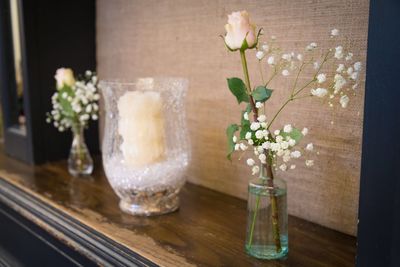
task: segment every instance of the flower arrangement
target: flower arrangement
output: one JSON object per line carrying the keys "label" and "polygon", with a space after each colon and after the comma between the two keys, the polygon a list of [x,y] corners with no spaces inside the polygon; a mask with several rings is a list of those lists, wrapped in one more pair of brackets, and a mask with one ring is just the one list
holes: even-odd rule
{"label": "flower arrangement", "polygon": [[69,128],[77,127],[79,128],[86,127],[90,119],[94,120],[98,120],[98,101],[100,97],[97,86],[97,82],[98,82],[96,74],[90,71],[86,71],[85,75],[81,76],[76,80],[71,69],[65,68],[61,68],[56,71],[55,77],[56,83],[56,91],[51,98],[53,109],[50,113],[47,113],[47,122],[49,123],[53,122],[53,125],[61,132],[62,132]]}
{"label": "flower arrangement", "polygon": [[46,122],[51,123],[61,132],[71,128],[74,136],[69,158],[68,161],[68,168],[70,173],[75,176],[91,174],[93,168],[93,163],[84,140],[83,130],[87,127],[90,120],[97,120],[99,108],[98,101],[100,98],[97,85],[98,81],[96,74],[87,70],[83,76],[78,76],[78,79],[75,78],[72,70],[67,68],[61,68],[56,71],[55,77],[56,83],[56,91],[51,98],[53,110],[47,114]]}
{"label": "flower arrangement", "polygon": [[[296,169],[296,164],[292,163],[305,155],[310,156],[314,149],[313,143],[301,144],[302,138],[308,134],[308,127],[297,128],[293,122],[289,122],[281,128],[276,127],[275,122],[278,117],[290,103],[308,98],[322,100],[329,108],[339,104],[343,109],[347,107],[351,97],[355,95],[362,66],[361,62],[353,60],[353,54],[345,46],[337,44],[323,51],[315,41],[305,45],[304,51],[298,52],[286,52],[276,43],[276,37],[272,36],[268,43],[261,43],[262,28],[256,32],[256,26],[250,22],[249,15],[245,10],[228,15],[228,22],[225,27],[226,35],[222,36],[228,50],[232,52],[239,52],[244,76],[244,80],[234,77],[227,79],[228,87],[239,103],[247,104],[241,114],[241,122],[229,125],[226,131],[228,143],[228,159],[235,151],[250,152],[246,162],[251,169],[253,175],[266,173],[267,180],[270,190],[270,195],[272,228],[276,252],[282,251],[279,229],[277,200],[273,190],[274,170],[286,171]],[[267,114],[265,109],[267,101],[272,99],[273,91],[270,87],[270,82],[278,78],[288,79],[287,98],[274,113]],[[245,51],[254,49],[258,62],[262,84],[253,87],[249,75]],[[254,225],[256,217],[256,212],[250,225],[250,232],[247,245],[251,247],[253,237]],[[337,42],[340,30],[334,29],[330,33],[330,38],[333,43]],[[300,75],[311,73],[307,82],[300,83]],[[313,166],[314,160],[308,157],[303,162],[308,167]],[[260,202],[257,198],[257,207]],[[265,75],[264,68],[268,71]]]}

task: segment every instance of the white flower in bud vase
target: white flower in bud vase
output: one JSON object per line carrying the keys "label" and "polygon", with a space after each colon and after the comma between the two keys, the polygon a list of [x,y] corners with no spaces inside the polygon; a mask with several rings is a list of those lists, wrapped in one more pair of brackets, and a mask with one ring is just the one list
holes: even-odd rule
{"label": "white flower in bud vase", "polygon": [[254,175],[258,173],[259,173],[260,170],[258,166],[253,166],[252,169],[252,175]]}
{"label": "white flower in bud vase", "polygon": [[346,55],[345,60],[347,61],[351,60],[353,56],[353,53],[350,52]]}
{"label": "white flower in bud vase", "polygon": [[333,37],[334,36],[338,36],[339,34],[339,30],[335,28],[336,29],[332,29],[331,32],[331,36]]}
{"label": "white flower in bud vase", "polygon": [[283,130],[285,133],[289,133],[292,132],[293,129],[291,124],[288,124],[284,126]]}
{"label": "white flower in bud vase", "polygon": [[344,96],[341,96],[340,101],[340,105],[341,103],[342,108],[346,108],[349,102],[349,97],[346,95],[342,95]]}
{"label": "white flower in bud vase", "polygon": [[356,71],[360,71],[362,67],[362,63],[361,62],[358,62],[354,63],[354,68]]}
{"label": "white flower in bud vase", "polygon": [[285,153],[282,158],[283,162],[289,162],[291,158],[290,155],[290,151],[289,154]]}
{"label": "white flower in bud vase", "polygon": [[290,156],[293,158],[297,158],[301,157],[301,152],[297,150],[292,152],[291,151]]}
{"label": "white flower in bud vase", "polygon": [[292,55],[290,54],[284,54],[280,57],[283,59],[287,61],[291,61],[292,57]]}
{"label": "white flower in bud vase", "polygon": [[249,145],[253,145],[254,143],[255,142],[251,139],[247,141],[249,142],[248,143]]}
{"label": "white flower in bud vase", "polygon": [[266,116],[265,115],[261,115],[256,119],[260,122],[265,122],[266,120]]}
{"label": "white flower in bud vase", "polygon": [[343,87],[346,83],[346,81],[342,75],[338,74],[336,74],[334,78],[334,82],[335,82],[333,89],[334,87],[334,94],[337,94]]}
{"label": "white flower in bud vase", "polygon": [[263,103],[259,102],[256,102],[255,106],[257,107],[255,108],[262,108],[263,107]]}
{"label": "white flower in bud vase", "polygon": [[353,72],[353,67],[349,67],[346,72],[347,72],[348,75],[351,75]]}
{"label": "white flower in bud vase", "polygon": [[265,142],[262,144],[262,148],[265,149],[269,149],[271,144],[270,142]]}
{"label": "white flower in bud vase", "polygon": [[257,139],[261,139],[265,137],[264,136],[262,130],[257,130],[255,134],[255,135]]}
{"label": "white flower in bud vase", "polygon": [[310,167],[314,165],[314,160],[306,160],[305,163],[307,167]]}
{"label": "white flower in bud vase", "polygon": [[269,56],[267,60],[267,63],[270,65],[274,65],[275,64],[275,60],[274,56]]}
{"label": "white flower in bud vase", "polygon": [[235,144],[237,141],[237,136],[233,136],[232,140]]}
{"label": "white flower in bud vase", "polygon": [[260,123],[256,122],[252,122],[250,126],[250,129],[254,131],[258,130],[260,127]]}
{"label": "white flower in bud vase", "polygon": [[261,163],[265,164],[266,162],[266,155],[264,154],[260,154],[259,157],[259,161],[260,159]]}
{"label": "white flower in bud vase", "polygon": [[228,15],[228,22],[225,26],[226,33],[225,38],[225,43],[228,48],[233,51],[241,49],[253,48],[257,43],[257,38],[255,30],[256,30],[256,26],[250,22],[249,15],[247,11],[241,11],[237,12],[234,12]]}
{"label": "white flower in bud vase", "polygon": [[296,145],[296,141],[293,139],[291,139],[287,142],[290,144],[288,145],[292,147]]}
{"label": "white flower in bud vase", "polygon": [[244,112],[243,117],[245,120],[249,120],[249,116],[247,112]]}
{"label": "white flower in bud vase", "polygon": [[57,89],[60,89],[66,86],[72,87],[75,83],[75,79],[72,70],[68,68],[60,68],[59,70],[58,68],[54,77],[56,79],[57,85]]}
{"label": "white flower in bud vase", "polygon": [[263,59],[265,55],[263,51],[258,51],[257,50],[256,57],[258,60],[262,60]]}
{"label": "white flower in bud vase", "polygon": [[288,76],[290,74],[288,70],[284,69],[282,72],[283,77],[284,76]]}
{"label": "white flower in bud vase", "polygon": [[308,145],[307,143],[306,150],[311,151],[315,148],[314,147],[312,143],[309,143]]}
{"label": "white flower in bud vase", "polygon": [[251,132],[247,132],[245,136],[245,140],[246,138],[247,140],[252,138],[252,133]]}
{"label": "white flower in bud vase", "polygon": [[289,146],[289,142],[285,141],[284,140],[281,144],[281,148],[285,150],[286,148],[287,150]]}
{"label": "white flower in bud vase", "polygon": [[248,158],[246,162],[248,166],[254,166],[255,162],[252,158],[249,158],[249,160]]}
{"label": "white flower in bud vase", "polygon": [[337,59],[339,59],[343,58],[343,47],[341,46],[337,46],[335,49],[335,53],[334,57]]}
{"label": "white flower in bud vase", "polygon": [[344,64],[339,64],[337,70],[336,68],[336,72],[340,73],[344,71],[345,67]]}
{"label": "white flower in bud vase", "polygon": [[303,128],[302,131],[302,135],[305,136],[307,135],[309,130],[307,129],[309,128]]}
{"label": "white flower in bud vase", "polygon": [[315,49],[316,47],[317,49],[317,43],[313,42],[309,44],[306,48],[307,51],[310,51]]}
{"label": "white flower in bud vase", "polygon": [[298,54],[297,57],[298,60],[301,61],[303,60],[303,55],[302,54]]}
{"label": "white flower in bud vase", "polygon": [[293,163],[290,167],[291,170],[295,169],[296,167],[295,163],[294,165]]}
{"label": "white flower in bud vase", "polygon": [[326,74],[321,73],[321,75],[320,73],[317,77],[318,84],[319,82],[320,84],[325,82],[326,80]]}
{"label": "white flower in bud vase", "polygon": [[350,75],[350,79],[355,80],[359,79],[358,78],[358,74],[360,73],[356,72],[354,72]]}
{"label": "white flower in bud vase", "polygon": [[327,89],[323,88],[317,88],[315,89],[311,89],[311,93],[313,96],[322,97],[326,96],[328,92]]}

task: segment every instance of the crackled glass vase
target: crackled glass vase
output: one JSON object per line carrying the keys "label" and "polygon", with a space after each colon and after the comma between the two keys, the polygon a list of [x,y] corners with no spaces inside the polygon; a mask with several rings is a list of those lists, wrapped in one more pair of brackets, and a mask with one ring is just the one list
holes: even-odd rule
{"label": "crackled glass vase", "polygon": [[190,158],[190,148],[187,131],[184,102],[188,84],[187,80],[176,78],[141,78],[132,83],[101,81],[100,86],[105,104],[105,128],[102,149],[103,162],[106,175],[110,184],[120,199],[119,205],[122,211],[134,215],[142,215],[146,216],[163,214],[175,211],[179,206],[179,198],[178,194],[185,181],[185,174]]}

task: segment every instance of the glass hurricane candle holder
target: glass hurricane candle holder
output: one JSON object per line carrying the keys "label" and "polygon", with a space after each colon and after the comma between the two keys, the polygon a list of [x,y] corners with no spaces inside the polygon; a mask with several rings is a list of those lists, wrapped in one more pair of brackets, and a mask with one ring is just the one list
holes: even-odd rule
{"label": "glass hurricane candle holder", "polygon": [[106,175],[110,184],[120,199],[120,207],[124,212],[135,215],[155,215],[168,213],[176,210],[179,206],[179,192],[185,181],[185,175],[190,157],[190,148],[186,123],[184,102],[187,90],[188,81],[184,79],[172,78],[142,78],[133,83],[108,82],[102,81],[100,85],[105,104],[105,128],[102,149],[103,162]]}

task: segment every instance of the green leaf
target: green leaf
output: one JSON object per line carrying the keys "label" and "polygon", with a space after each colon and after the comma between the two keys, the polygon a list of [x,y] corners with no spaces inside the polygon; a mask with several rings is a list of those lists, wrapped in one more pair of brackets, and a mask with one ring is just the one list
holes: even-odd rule
{"label": "green leaf", "polygon": [[232,154],[234,150],[235,144],[233,141],[233,137],[235,133],[239,128],[240,127],[236,124],[232,124],[227,127],[226,132],[228,144],[228,152],[227,157],[230,161],[231,159],[231,154]]}
{"label": "green leaf", "polygon": [[258,86],[254,91],[253,89],[252,95],[255,100],[259,102],[264,102],[270,98],[272,94],[272,90],[267,88],[264,86]]}
{"label": "green leaf", "polygon": [[227,80],[229,89],[236,98],[239,104],[242,102],[244,102],[248,103],[249,101],[249,97],[246,90],[246,87],[243,81],[239,78],[233,77],[235,78],[228,78]]}
{"label": "green leaf", "polygon": [[58,97],[58,101],[62,108],[62,112],[64,116],[72,118],[74,116],[74,112],[72,108],[71,104],[67,99],[62,97],[65,92],[68,96],[74,97],[74,92],[71,87],[67,86],[63,86],[60,90],[59,88]]}
{"label": "green leaf", "polygon": [[281,129],[280,134],[285,140],[287,136],[290,136],[290,138],[295,140],[297,145],[303,137],[303,135],[299,129],[293,127],[291,132],[289,133],[287,133],[282,130]]}

